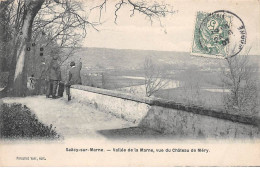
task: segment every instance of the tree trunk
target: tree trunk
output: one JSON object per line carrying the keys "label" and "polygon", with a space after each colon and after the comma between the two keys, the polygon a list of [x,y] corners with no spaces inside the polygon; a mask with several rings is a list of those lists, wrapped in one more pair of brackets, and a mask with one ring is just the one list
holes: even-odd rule
{"label": "tree trunk", "polygon": [[8,32],[7,34],[8,25],[5,23],[8,23],[8,19],[6,14],[7,14],[8,9],[9,1],[2,1],[4,2],[0,2],[0,72],[2,72],[6,71],[6,56],[7,48],[6,48],[8,40]]}
{"label": "tree trunk", "polygon": [[[25,10],[23,18],[24,18],[20,38],[20,42],[14,54],[14,57],[12,61],[12,66],[16,65],[15,67],[15,71],[10,70],[9,80],[8,84],[11,94],[15,96],[25,96],[26,94],[27,87],[26,86],[27,77],[26,70],[27,63],[28,61],[29,53],[26,49],[31,48],[30,43],[32,32],[32,26],[34,19],[41,7],[44,1],[45,0],[25,0]],[[9,81],[14,81],[12,82]]]}
{"label": "tree trunk", "polygon": [[[13,2],[10,0],[6,0],[8,1],[1,1],[0,4],[0,75],[3,72],[7,71],[7,67],[6,58],[7,51],[8,35],[7,28],[8,30],[8,19],[6,14],[8,13],[8,5]],[[5,93],[5,91],[3,90],[1,91],[0,92],[0,98],[1,98],[3,93]],[[6,81],[4,80],[0,80],[1,81]]]}

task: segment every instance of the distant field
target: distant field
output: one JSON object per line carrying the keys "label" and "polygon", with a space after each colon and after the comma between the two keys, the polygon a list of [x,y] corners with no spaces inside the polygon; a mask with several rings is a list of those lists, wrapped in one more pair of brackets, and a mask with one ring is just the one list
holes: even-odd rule
{"label": "distant field", "polygon": [[223,101],[223,93],[221,92],[210,92],[203,89],[199,89],[198,91],[192,91],[181,87],[181,88],[172,89],[168,89],[162,90],[156,93],[155,96],[161,98],[172,100],[176,102],[190,104],[205,106],[210,108],[214,108],[218,109],[218,108],[222,109],[224,108]]}
{"label": "distant field", "polygon": [[[78,61],[80,57],[83,63],[82,73],[81,73],[84,86],[85,85],[114,90],[119,90],[134,93],[139,93],[143,89],[144,81],[144,62],[146,57],[150,57],[155,64],[166,71],[169,79],[180,82],[180,88],[175,88],[163,89],[153,95],[157,97],[173,100],[179,102],[193,104],[205,105],[209,107],[219,108],[223,108],[223,92],[221,80],[222,69],[225,65],[226,60],[191,56],[185,52],[171,52],[153,51],[131,50],[121,50],[98,48],[79,48],[76,53],[67,60],[65,65],[72,61]],[[252,63],[255,63],[255,67],[259,67],[260,60],[260,56],[249,56]]]}
{"label": "distant field", "polygon": [[[171,79],[185,82],[188,80],[193,79],[199,82],[203,87],[214,86],[221,87],[220,78],[220,74],[226,60],[220,59],[213,59],[209,58],[192,56],[188,53],[184,52],[172,52],[156,51],[134,50],[121,50],[101,48],[78,48],[76,52],[64,63],[64,70],[70,61],[74,61],[78,62],[79,58],[81,58],[83,65],[82,71],[83,83],[87,85],[93,83],[97,86],[101,87],[102,83],[102,73],[107,85],[106,88],[111,89],[126,87],[133,85],[138,85],[143,82],[137,79],[127,78],[125,76],[141,77],[145,76],[143,71],[145,58],[150,57],[156,65],[166,70],[170,75]],[[260,63],[260,56],[250,56],[251,62],[256,63],[256,68]]]}

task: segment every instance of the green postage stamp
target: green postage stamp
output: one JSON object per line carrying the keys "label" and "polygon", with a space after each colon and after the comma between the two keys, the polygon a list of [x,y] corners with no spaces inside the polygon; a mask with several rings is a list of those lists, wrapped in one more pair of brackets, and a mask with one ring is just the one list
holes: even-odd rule
{"label": "green postage stamp", "polygon": [[222,13],[213,13],[197,12],[197,14],[194,32],[192,47],[191,54],[194,55],[203,56],[207,57],[220,58],[227,57],[228,55],[228,50],[230,38],[230,34],[232,33],[231,28],[232,15],[226,15]]}

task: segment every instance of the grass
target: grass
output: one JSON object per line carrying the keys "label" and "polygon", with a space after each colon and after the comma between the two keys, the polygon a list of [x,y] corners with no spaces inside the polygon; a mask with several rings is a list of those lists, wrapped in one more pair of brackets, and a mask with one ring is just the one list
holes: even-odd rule
{"label": "grass", "polygon": [[1,119],[0,120],[0,136],[1,138],[10,139],[56,139],[60,138],[60,137],[52,126],[52,125],[46,126],[48,125],[45,125],[39,121],[35,114],[31,113],[30,109],[25,106],[23,106],[20,104],[3,104],[2,107],[0,114]]}

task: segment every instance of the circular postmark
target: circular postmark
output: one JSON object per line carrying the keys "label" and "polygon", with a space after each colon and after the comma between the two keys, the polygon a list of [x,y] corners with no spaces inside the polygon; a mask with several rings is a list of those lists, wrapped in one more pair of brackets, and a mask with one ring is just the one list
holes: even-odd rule
{"label": "circular postmark", "polygon": [[242,50],[246,43],[246,39],[247,35],[244,23],[241,18],[232,12],[224,10],[219,10],[212,13],[206,14],[204,18],[202,18],[198,29],[197,45],[202,53],[210,55],[221,56],[225,58],[235,56]]}

